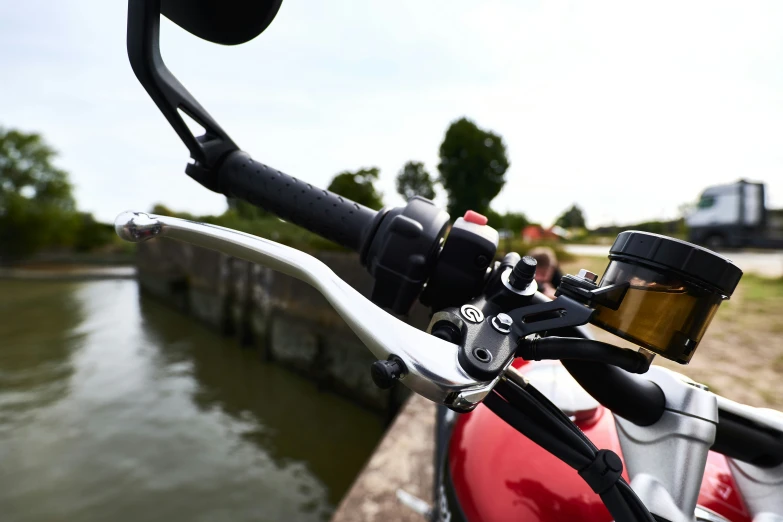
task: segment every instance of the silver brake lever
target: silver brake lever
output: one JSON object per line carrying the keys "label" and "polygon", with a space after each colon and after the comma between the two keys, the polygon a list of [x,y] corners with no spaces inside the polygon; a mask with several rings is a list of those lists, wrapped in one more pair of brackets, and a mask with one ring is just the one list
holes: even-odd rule
{"label": "silver brake lever", "polygon": [[182,219],[129,211],[121,214],[115,219],[115,230],[122,239],[131,242],[140,242],[156,237],[167,237],[217,251],[271,268],[309,284],[323,294],[352,330],[380,361],[395,356],[405,364],[406,372],[401,380],[408,388],[430,400],[460,411],[468,411],[474,408],[491,389],[494,383],[478,381],[467,374],[458,363],[458,346],[416,329],[384,311],[351,287],[322,262],[308,254],[272,241],[222,227]]}

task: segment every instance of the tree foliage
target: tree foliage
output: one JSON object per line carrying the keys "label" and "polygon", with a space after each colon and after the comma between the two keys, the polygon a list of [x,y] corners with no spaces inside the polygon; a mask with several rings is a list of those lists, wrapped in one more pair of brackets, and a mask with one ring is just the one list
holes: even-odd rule
{"label": "tree foliage", "polygon": [[516,233],[520,233],[530,223],[525,214],[521,213],[513,212],[509,212],[502,216],[503,228],[510,230]]}
{"label": "tree foliage", "polygon": [[243,200],[236,198],[226,197],[229,211],[236,213],[239,218],[253,220],[269,217],[271,214],[265,210]]}
{"label": "tree foliage", "polygon": [[503,215],[491,208],[489,208],[483,213],[488,219],[488,225],[498,230],[504,228],[503,223]]}
{"label": "tree foliage", "polygon": [[592,234],[613,236],[627,230],[635,230],[660,234],[671,236],[679,236],[684,237],[687,231],[684,218],[678,218],[678,219],[666,221],[648,221],[627,225],[611,225],[598,227],[590,231]]}
{"label": "tree foliage", "polygon": [[116,241],[117,239],[113,224],[102,223],[95,220],[92,214],[79,212],[77,216],[77,232],[71,245],[76,251],[85,252],[97,249],[105,245]]}
{"label": "tree foliage", "polygon": [[82,218],[76,212],[76,207],[67,173],[55,167],[52,162],[56,154],[54,150],[44,142],[43,138],[38,134],[0,128],[0,254],[7,258],[17,258],[31,254],[44,247],[73,246]]}
{"label": "tree foliage", "polygon": [[488,225],[489,225],[498,230],[503,229],[509,230],[515,233],[521,232],[523,228],[529,224],[529,221],[524,213],[508,212],[505,214],[501,214],[490,208],[485,212],[488,219]]}
{"label": "tree foliage", "polygon": [[408,161],[399,172],[396,179],[396,187],[397,191],[406,201],[416,195],[432,200],[435,196],[434,183],[422,162]]}
{"label": "tree foliage", "polygon": [[372,209],[378,210],[383,206],[382,195],[378,193],[374,185],[379,177],[379,169],[375,167],[367,169],[362,169],[355,172],[345,171],[336,175],[330,184],[328,190]]}
{"label": "tree foliage", "polygon": [[448,129],[440,148],[439,180],[448,195],[448,211],[453,216],[462,216],[466,210],[474,210],[484,214],[489,208],[490,202],[501,190],[505,182],[505,173],[509,166],[509,161],[506,154],[506,148],[501,137],[491,131],[480,129],[473,121],[463,118],[452,123]]}
{"label": "tree foliage", "polygon": [[555,225],[568,229],[573,228],[586,228],[585,219],[582,210],[575,204],[568,209],[556,220]]}

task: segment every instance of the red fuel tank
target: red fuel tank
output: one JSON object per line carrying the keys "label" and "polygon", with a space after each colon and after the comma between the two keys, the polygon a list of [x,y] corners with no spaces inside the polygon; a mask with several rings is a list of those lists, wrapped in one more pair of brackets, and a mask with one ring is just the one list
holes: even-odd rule
{"label": "red fuel tank", "polygon": [[[590,522],[611,522],[612,518],[600,499],[573,470],[509,426],[481,404],[477,409],[457,419],[449,446],[448,465],[453,492],[464,515],[469,522],[489,522],[520,520],[535,522],[581,521]],[[698,504],[736,522],[752,522],[738,490],[725,457],[710,452]],[[577,424],[597,447],[611,450],[623,457],[612,413],[602,407],[588,405],[581,413]],[[553,379],[569,378],[559,371],[553,372],[551,366],[542,373],[540,366],[560,363],[526,363],[522,361],[513,364],[524,373],[540,373]]]}

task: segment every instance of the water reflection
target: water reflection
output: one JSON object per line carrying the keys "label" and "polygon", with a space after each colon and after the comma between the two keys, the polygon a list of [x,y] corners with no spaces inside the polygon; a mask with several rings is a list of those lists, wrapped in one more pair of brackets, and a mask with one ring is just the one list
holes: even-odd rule
{"label": "water reflection", "polygon": [[18,281],[3,282],[0,293],[0,392],[0,431],[25,420],[36,408],[43,407],[66,395],[69,379],[74,371],[70,358],[71,352],[78,346],[82,333],[75,328],[83,319],[82,311],[73,294],[76,285],[65,283],[44,285]]}
{"label": "water reflection", "polygon": [[192,397],[196,406],[205,412],[219,411],[229,416],[236,422],[243,440],[251,442],[262,448],[278,467],[283,468],[296,462],[305,461],[313,474],[322,482],[331,485],[328,491],[328,500],[335,505],[350,485],[382,434],[382,419],[358,407],[347,404],[344,399],[328,392],[319,391],[316,385],[295,374],[271,364],[261,363],[257,351],[240,348],[232,342],[216,345],[211,335],[205,337],[203,329],[195,327],[192,320],[179,315],[173,317],[156,302],[144,299],[142,306],[145,333],[155,339],[151,345],[168,347],[160,352],[161,366],[174,373],[190,373],[199,385]]}
{"label": "water reflection", "polygon": [[325,520],[380,436],[380,419],[278,368],[262,364],[253,351],[245,351],[174,312],[139,297],[135,281],[104,281],[67,284],[0,282],[0,476],[0,512],[4,521],[75,520]]}

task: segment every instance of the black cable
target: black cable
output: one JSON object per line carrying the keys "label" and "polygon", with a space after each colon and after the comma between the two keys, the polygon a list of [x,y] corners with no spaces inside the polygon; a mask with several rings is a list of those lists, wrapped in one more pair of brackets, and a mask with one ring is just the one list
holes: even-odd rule
{"label": "black cable", "polygon": [[[537,402],[554,416],[559,419],[562,425],[570,428],[573,433],[577,434],[584,443],[591,448],[592,452],[597,452],[598,448],[593,443],[587,435],[575,424],[569,419],[567,415],[534,386],[531,383],[524,387],[524,392]],[[627,482],[621,478],[617,483],[616,493],[611,493],[610,502],[617,502],[616,498],[619,494],[633,507],[633,511],[637,514],[637,518],[644,520],[652,520],[647,509]],[[506,388],[510,389],[520,395],[519,391],[523,389],[514,383],[514,386],[509,386],[504,382]]]}
{"label": "black cable", "polygon": [[[599,450],[586,435],[552,402],[536,388],[532,385],[528,384],[523,390],[537,401],[553,415],[559,419],[564,426],[569,427],[595,452]],[[654,522],[646,508],[627,482],[621,478],[617,484],[616,493],[612,493],[609,502],[617,502],[616,495],[621,495],[632,507],[638,519]]]}
{"label": "black cable", "polygon": [[592,459],[598,449],[579,427],[575,425],[567,415],[531,384],[527,384],[524,388],[510,381],[501,381],[497,387],[502,395],[509,394],[514,400],[509,401],[517,406],[522,407],[527,404],[531,404],[539,410],[543,410],[543,415],[547,416],[557,429],[567,428],[572,437],[570,440],[578,440],[584,455]]}
{"label": "black cable", "polygon": [[588,459],[597,451],[587,437],[561,412],[568,424],[575,427],[577,432],[570,429],[566,431],[562,429],[566,424],[544,405],[538,401],[528,393],[527,388],[523,388],[512,382],[502,380],[494,387],[500,394],[530,418],[547,426],[555,433],[559,434],[562,441],[578,451]]}
{"label": "black cable", "polygon": [[574,424],[568,416],[542,393],[532,385],[528,384],[524,390],[543,406],[553,415],[560,419],[561,423],[567,426],[576,433],[584,437],[586,442],[595,453],[599,450],[585,434],[582,431],[579,427]]}
{"label": "black cable", "polygon": [[[617,522],[656,522],[652,516],[635,493],[621,476],[622,466],[618,456],[610,451],[598,450],[585,434],[561,411],[537,390],[529,385],[524,388],[512,381],[504,380],[497,384],[495,391],[484,400],[485,405],[511,426],[537,444],[576,470],[594,491],[600,495],[610,513]],[[609,465],[611,458],[615,459],[616,463]]]}
{"label": "black cable", "polygon": [[599,496],[613,517],[615,521],[625,520],[640,521],[645,521],[645,518],[639,518],[636,512],[622,493],[621,489],[616,485]]}
{"label": "black cable", "polygon": [[561,360],[566,359],[598,362],[615,366],[632,373],[641,374],[646,372],[650,365],[650,359],[638,352],[626,349],[619,348],[610,344],[592,340],[569,337],[560,337],[552,336],[548,337],[522,340],[517,349],[517,355],[529,360]]}
{"label": "black cable", "polygon": [[[642,520],[648,522],[655,522],[649,512],[638,497],[625,480],[621,478],[613,488],[600,496],[605,504],[612,503],[614,507],[610,510],[617,519],[621,513],[627,516],[634,516],[633,520]],[[560,420],[561,425],[570,428],[594,453],[599,450],[592,442],[561,410],[536,388],[529,384],[524,387],[524,392],[536,401],[552,415]],[[518,385],[510,386],[506,385],[500,389],[508,388],[517,394],[521,389]]]}
{"label": "black cable", "polygon": [[558,439],[551,436],[549,432],[544,430],[517,410],[499,395],[493,392],[486,397],[483,402],[486,406],[508,424],[550,453],[554,455],[574,469],[581,468],[589,464],[589,460],[583,455]]}
{"label": "black cable", "polygon": [[617,484],[617,488],[628,503],[634,510],[637,516],[637,520],[641,520],[645,522],[657,522],[656,520],[639,498],[629,484],[622,478]]}
{"label": "black cable", "polygon": [[[649,426],[660,420],[665,408],[665,396],[662,390],[650,380],[632,375],[618,368],[599,362],[566,359],[562,361],[563,365],[585,391],[615,414],[640,426]],[[593,340],[593,335],[586,325],[563,328],[555,331],[561,335],[580,339]],[[545,303],[552,300],[537,291],[532,300],[533,304]]]}

